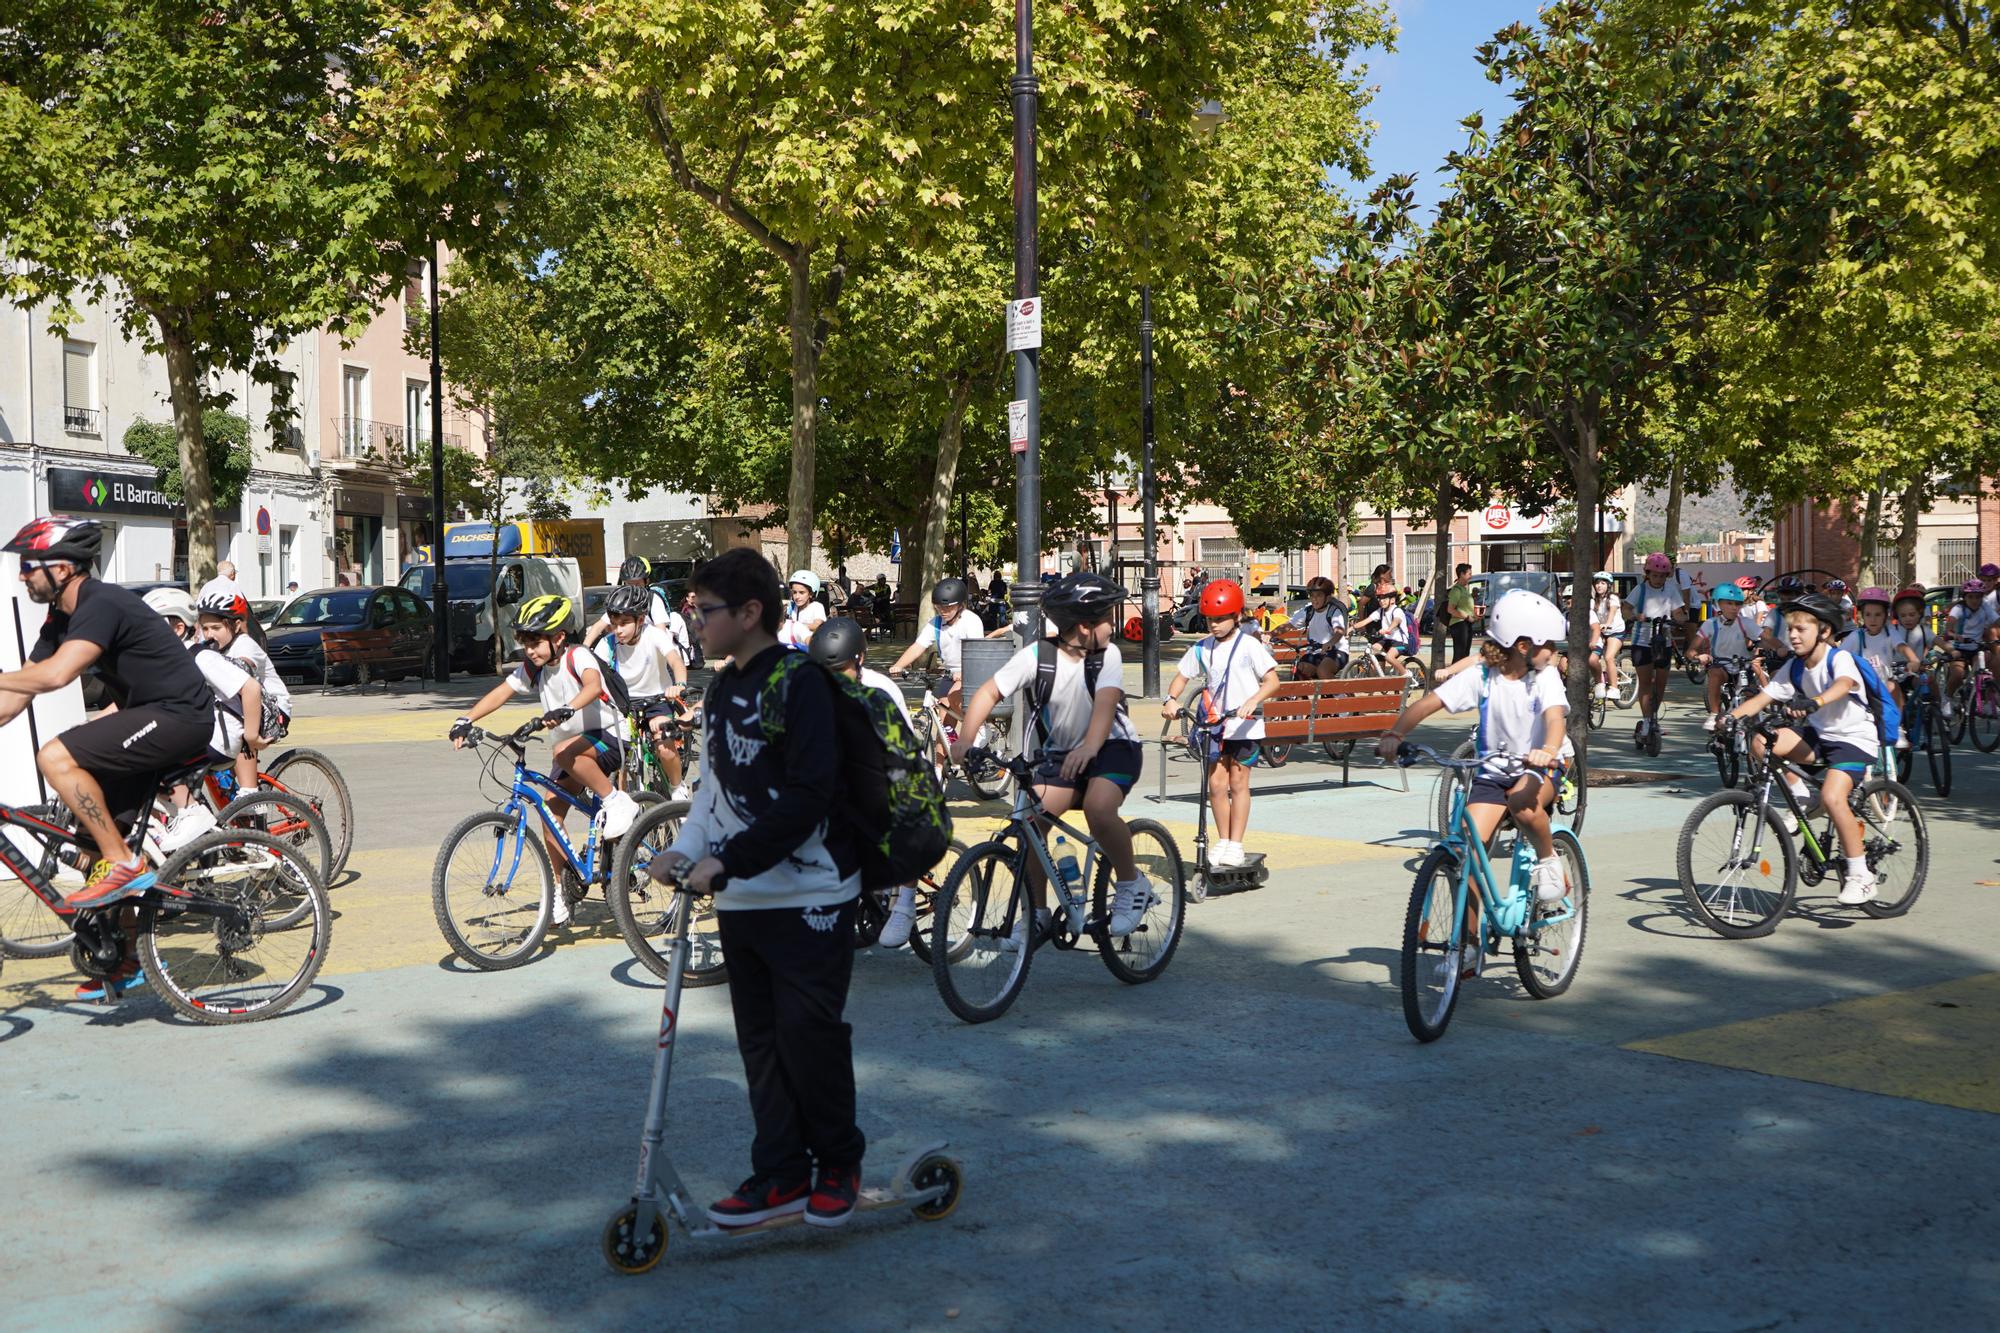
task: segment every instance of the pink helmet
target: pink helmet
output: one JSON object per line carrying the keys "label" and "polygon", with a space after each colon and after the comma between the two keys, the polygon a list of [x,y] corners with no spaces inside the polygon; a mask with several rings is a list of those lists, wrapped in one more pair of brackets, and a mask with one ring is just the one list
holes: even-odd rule
{"label": "pink helmet", "polygon": [[1961,584],[1960,589],[1961,595],[1966,596],[1978,595],[1983,596],[1987,590],[1981,580],[1976,578],[1968,580]]}
{"label": "pink helmet", "polygon": [[1891,605],[1892,600],[1890,592],[1886,589],[1878,586],[1872,586],[1863,589],[1855,598],[1857,607],[1873,602],[1887,606]]}
{"label": "pink helmet", "polygon": [[1666,573],[1671,571],[1672,565],[1670,560],[1664,553],[1654,552],[1646,557],[1643,563],[1643,569],[1645,573]]}

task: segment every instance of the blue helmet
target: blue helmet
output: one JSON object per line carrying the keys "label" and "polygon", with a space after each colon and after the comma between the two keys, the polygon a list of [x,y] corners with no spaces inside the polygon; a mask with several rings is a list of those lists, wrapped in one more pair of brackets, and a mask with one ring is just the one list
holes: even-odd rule
{"label": "blue helmet", "polygon": [[1724,585],[1716,590],[1712,599],[1717,603],[1732,603],[1741,604],[1745,602],[1746,598],[1744,590],[1732,583]]}

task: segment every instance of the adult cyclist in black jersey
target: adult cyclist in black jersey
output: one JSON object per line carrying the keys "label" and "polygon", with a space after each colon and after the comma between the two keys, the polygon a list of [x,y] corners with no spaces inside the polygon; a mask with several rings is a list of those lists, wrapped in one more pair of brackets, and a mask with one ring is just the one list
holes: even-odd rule
{"label": "adult cyclist in black jersey", "polygon": [[155,883],[154,873],[127,847],[123,832],[156,795],[160,774],[207,753],[216,727],[212,695],[194,660],[166,622],[131,591],[93,577],[104,534],[96,521],[42,518],[25,525],[3,549],[21,558],[21,578],[32,600],[51,609],[24,668],[0,674],[0,725],[17,718],[37,695],[63,689],[94,665],[119,707],[44,742],[36,755],[40,772],[74,814],[100,856],[84,887],[63,900],[68,908],[100,908],[144,891]]}

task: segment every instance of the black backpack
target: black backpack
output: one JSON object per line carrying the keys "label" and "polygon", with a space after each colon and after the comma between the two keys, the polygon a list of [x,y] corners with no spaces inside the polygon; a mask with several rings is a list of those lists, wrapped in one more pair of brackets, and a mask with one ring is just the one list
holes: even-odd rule
{"label": "black backpack", "polygon": [[[1037,643],[1036,673],[1032,696],[1035,725],[1042,744],[1046,744],[1049,732],[1047,714],[1056,676],[1059,647],[1054,639],[1044,638]],[[1086,653],[1083,664],[1085,692],[1093,701],[1106,654],[1102,650],[1092,650]],[[1125,714],[1125,701],[1121,698],[1119,704],[1120,715]]]}
{"label": "black backpack", "polygon": [[[600,674],[601,686],[600,697],[622,716],[631,709],[630,689],[616,665],[617,642],[614,635],[610,635],[612,660],[608,665],[603,659],[574,644],[565,649],[563,660],[567,665],[569,652],[583,651]],[[540,668],[528,671],[531,688],[539,689]],[[572,672],[581,682],[582,672],[572,668]]]}

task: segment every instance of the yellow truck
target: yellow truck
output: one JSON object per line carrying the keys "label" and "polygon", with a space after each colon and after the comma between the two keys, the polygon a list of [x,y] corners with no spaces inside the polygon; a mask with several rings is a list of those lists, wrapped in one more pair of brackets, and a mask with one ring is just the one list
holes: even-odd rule
{"label": "yellow truck", "polygon": [[[603,585],[606,581],[606,543],[603,519],[569,519],[565,520],[528,520],[500,525],[497,556],[524,555],[567,558],[575,561],[583,587]],[[495,558],[494,529],[490,523],[470,523],[446,524],[445,551],[446,560]],[[428,545],[415,552],[415,563],[428,564],[432,556]]]}

